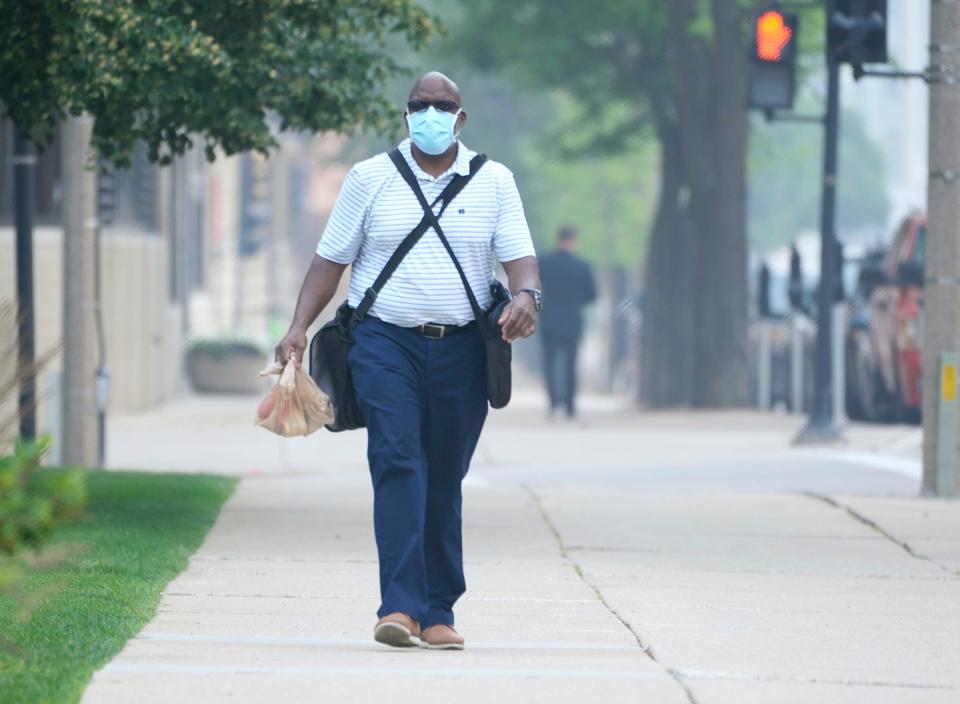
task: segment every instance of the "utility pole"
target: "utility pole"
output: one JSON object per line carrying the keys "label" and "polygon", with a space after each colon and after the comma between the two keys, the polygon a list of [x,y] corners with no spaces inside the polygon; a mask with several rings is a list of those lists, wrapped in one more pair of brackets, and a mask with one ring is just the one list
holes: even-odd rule
{"label": "utility pole", "polygon": [[[818,315],[815,354],[813,405],[808,423],[797,438],[798,443],[830,442],[840,439],[841,433],[834,421],[833,405],[832,360],[833,309],[837,287],[836,191],[839,125],[839,74],[840,66],[837,55],[830,50],[828,41],[827,58],[827,103],[826,107],[821,214],[820,282],[817,300]],[[834,0],[827,0],[828,18],[833,10]]]}
{"label": "utility pole", "polygon": [[929,176],[928,196],[929,212],[925,262],[925,330],[923,344],[923,367],[924,493],[942,496],[957,495],[958,475],[957,355],[960,351],[960,179],[960,55],[960,3],[931,0]]}
{"label": "utility pole", "polygon": [[96,220],[96,172],[90,155],[91,119],[85,115],[77,118],[67,118],[62,124],[63,224],[64,295],[63,318],[63,364],[62,461],[66,464],[96,466],[98,454],[96,447],[96,407],[94,391],[95,362],[94,349],[94,263]]}
{"label": "utility pole", "polygon": [[16,238],[16,277],[18,344],[17,372],[19,380],[18,410],[19,420],[19,435],[26,440],[36,439],[36,389],[35,324],[33,286],[33,245],[32,234],[33,192],[32,184],[33,170],[36,158],[33,146],[27,137],[19,127],[14,128],[14,191]]}

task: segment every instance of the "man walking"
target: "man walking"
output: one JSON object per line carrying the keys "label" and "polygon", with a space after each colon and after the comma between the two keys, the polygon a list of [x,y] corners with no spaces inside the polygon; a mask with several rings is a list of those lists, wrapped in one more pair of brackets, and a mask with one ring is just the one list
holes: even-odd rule
{"label": "man walking", "polygon": [[576,417],[577,361],[578,349],[583,327],[581,309],[596,298],[595,282],[590,265],[576,254],[578,231],[570,225],[559,228],[556,251],[541,257],[539,265],[544,289],[550,299],[550,305],[544,312],[540,325],[543,350],[543,368],[549,399],[548,417],[552,419],[558,410],[563,409],[569,419]]}
{"label": "man walking", "polygon": [[[400,647],[420,645],[439,649],[462,649],[464,640],[454,629],[454,604],[465,591],[461,534],[461,487],[487,413],[484,343],[459,273],[436,232],[429,229],[402,261],[357,329],[349,361],[359,405],[368,429],[368,456],[374,491],[374,524],[379,557],[381,602],[374,636],[378,642]],[[286,360],[292,352],[302,361],[308,328],[331,299],[346,266],[352,264],[348,303],[356,307],[400,243],[424,217],[424,208],[387,153],[356,164],[345,180],[301,290],[291,328],[276,349],[277,359]],[[541,299],[537,262],[519,195],[510,170],[489,160],[474,175],[438,220],[481,308],[490,307],[494,259],[502,262],[513,297],[499,320],[506,341],[530,336],[536,328]],[[432,71],[417,80],[410,92],[405,115],[410,136],[398,148],[435,213],[440,211],[436,199],[456,175],[469,176],[474,153],[457,139],[467,120],[457,86],[448,77]]]}

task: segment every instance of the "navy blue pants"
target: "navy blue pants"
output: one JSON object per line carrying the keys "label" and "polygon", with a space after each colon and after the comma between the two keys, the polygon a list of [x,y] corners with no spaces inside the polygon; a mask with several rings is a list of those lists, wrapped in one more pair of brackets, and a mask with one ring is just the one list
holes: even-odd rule
{"label": "navy blue pants", "polygon": [[577,388],[577,361],[579,342],[578,338],[554,338],[543,334],[542,338],[543,352],[543,366],[551,411],[564,408],[568,416],[572,417],[576,414],[575,403]]}
{"label": "navy blue pants", "polygon": [[476,447],[487,412],[484,346],[477,329],[436,340],[423,337],[418,330],[394,326],[369,316],[358,326],[349,361],[359,404],[368,428],[368,456],[374,492],[374,525],[380,565],[381,617],[393,612],[404,612],[425,627],[454,623],[453,606],[466,589],[463,571],[461,527],[462,509],[461,483]]}

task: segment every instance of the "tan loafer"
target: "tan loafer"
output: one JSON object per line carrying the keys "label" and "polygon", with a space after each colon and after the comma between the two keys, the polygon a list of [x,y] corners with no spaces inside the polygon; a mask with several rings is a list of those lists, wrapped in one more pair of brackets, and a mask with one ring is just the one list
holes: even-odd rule
{"label": "tan loafer", "polygon": [[396,612],[387,615],[378,621],[375,628],[374,637],[377,642],[394,647],[417,647],[421,645],[420,630],[419,625],[407,615],[400,612]]}
{"label": "tan loafer", "polygon": [[454,630],[451,626],[443,624],[439,624],[425,628],[421,635],[421,646],[429,649],[448,650],[464,650],[464,638]]}

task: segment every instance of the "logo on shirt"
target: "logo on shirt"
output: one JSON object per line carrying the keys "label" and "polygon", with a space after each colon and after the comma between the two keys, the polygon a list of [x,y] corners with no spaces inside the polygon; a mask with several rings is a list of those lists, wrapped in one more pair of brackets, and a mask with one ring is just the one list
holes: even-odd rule
{"label": "logo on shirt", "polygon": [[460,208],[458,211],[458,214],[463,215],[464,215],[466,211],[465,210],[464,208]]}

